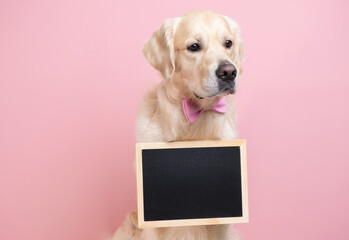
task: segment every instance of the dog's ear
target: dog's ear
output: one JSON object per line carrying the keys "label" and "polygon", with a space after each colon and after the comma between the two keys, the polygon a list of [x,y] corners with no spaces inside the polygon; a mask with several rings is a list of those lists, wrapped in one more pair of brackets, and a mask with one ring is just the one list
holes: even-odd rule
{"label": "dog's ear", "polygon": [[155,31],[150,39],[144,43],[143,48],[143,53],[147,61],[156,69],[161,73],[164,79],[168,79],[174,74],[175,68],[175,63],[174,40],[174,34],[175,28],[180,18],[174,18],[172,19],[167,19],[160,28]]}
{"label": "dog's ear", "polygon": [[228,24],[231,31],[234,35],[233,44],[233,55],[234,53],[233,60],[235,64],[236,64],[238,69],[239,75],[241,75],[242,71],[242,62],[244,55],[244,47],[240,34],[240,28],[238,24],[230,18],[226,16],[224,16],[225,19]]}

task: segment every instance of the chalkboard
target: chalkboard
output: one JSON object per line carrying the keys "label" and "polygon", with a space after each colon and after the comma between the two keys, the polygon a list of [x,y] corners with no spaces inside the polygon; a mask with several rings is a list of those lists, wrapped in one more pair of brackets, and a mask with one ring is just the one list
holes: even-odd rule
{"label": "chalkboard", "polygon": [[246,158],[245,140],[231,140],[229,141],[204,141],[157,143],[137,143],[136,148],[136,156],[138,200],[138,219],[140,228],[151,227],[186,226],[191,225],[214,224],[248,222]]}

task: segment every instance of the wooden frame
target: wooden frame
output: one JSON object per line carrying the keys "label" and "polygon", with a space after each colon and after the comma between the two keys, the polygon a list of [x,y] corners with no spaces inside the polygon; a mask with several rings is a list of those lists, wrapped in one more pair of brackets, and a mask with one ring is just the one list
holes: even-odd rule
{"label": "wooden frame", "polygon": [[[246,140],[214,140],[212,141],[194,141],[151,143],[136,143],[136,164],[137,186],[138,223],[138,228],[145,228],[168,227],[181,226],[208,225],[215,224],[245,223],[249,222],[248,203],[247,180],[246,144]],[[150,221],[144,221],[143,192],[143,180],[142,157],[142,149],[160,149],[179,148],[222,147],[233,147],[235,146],[240,147],[240,153],[242,196],[242,209],[243,213],[241,217],[213,218],[191,219],[172,220]]]}

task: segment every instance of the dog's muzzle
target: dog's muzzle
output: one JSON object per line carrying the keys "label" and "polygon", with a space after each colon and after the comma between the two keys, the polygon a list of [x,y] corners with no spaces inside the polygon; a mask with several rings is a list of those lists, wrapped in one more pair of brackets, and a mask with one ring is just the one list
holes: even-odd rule
{"label": "dog's muzzle", "polygon": [[222,62],[218,67],[216,71],[216,75],[218,79],[218,84],[220,93],[221,92],[227,92],[231,94],[235,93],[235,85],[237,74],[237,68],[233,64],[226,62]]}

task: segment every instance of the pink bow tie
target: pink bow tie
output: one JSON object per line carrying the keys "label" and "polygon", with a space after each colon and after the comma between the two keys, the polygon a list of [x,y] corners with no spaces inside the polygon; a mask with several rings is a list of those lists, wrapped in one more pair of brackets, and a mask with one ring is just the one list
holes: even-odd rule
{"label": "pink bow tie", "polygon": [[209,110],[219,113],[225,113],[226,111],[226,101],[225,97],[223,97],[218,101],[209,109],[203,109],[193,103],[190,99],[184,98],[182,100],[182,105],[185,116],[187,120],[191,123],[195,122],[203,112]]}

